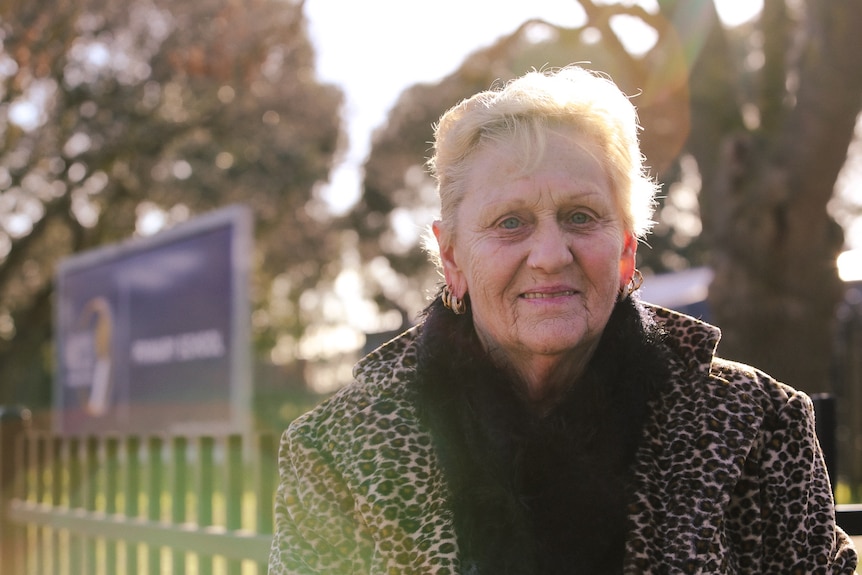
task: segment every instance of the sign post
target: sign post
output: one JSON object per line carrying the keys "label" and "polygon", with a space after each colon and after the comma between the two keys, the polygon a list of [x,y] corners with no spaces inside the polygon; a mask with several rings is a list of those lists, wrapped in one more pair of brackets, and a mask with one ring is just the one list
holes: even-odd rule
{"label": "sign post", "polygon": [[60,434],[158,433],[242,433],[250,426],[250,316],[248,286],[253,237],[251,211],[242,206],[233,206],[198,217],[152,237],[141,238],[79,254],[64,260],[58,268],[56,317],[57,371],[55,382],[55,429]]}

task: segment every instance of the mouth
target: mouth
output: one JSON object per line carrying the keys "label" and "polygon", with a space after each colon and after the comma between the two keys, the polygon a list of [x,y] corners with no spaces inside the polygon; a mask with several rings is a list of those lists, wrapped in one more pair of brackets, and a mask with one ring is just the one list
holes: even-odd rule
{"label": "mouth", "polygon": [[572,296],[577,292],[574,290],[562,290],[560,291],[536,292],[527,292],[520,295],[519,297],[523,299],[533,300],[538,299],[548,299]]}

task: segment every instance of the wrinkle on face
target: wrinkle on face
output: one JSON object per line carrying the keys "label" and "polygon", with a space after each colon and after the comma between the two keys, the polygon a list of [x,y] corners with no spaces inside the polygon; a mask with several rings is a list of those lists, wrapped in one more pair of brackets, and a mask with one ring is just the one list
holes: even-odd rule
{"label": "wrinkle on face", "polygon": [[459,297],[469,292],[474,323],[481,341],[495,360],[518,373],[532,395],[539,397],[555,387],[554,380],[569,380],[579,375],[594,350],[615,303],[617,293],[634,263],[636,242],[626,230],[609,181],[590,142],[571,130],[560,129],[547,132],[548,146],[529,174],[522,171],[517,147],[504,141],[487,144],[476,152],[466,178],[464,195],[457,212],[456,229],[447,231],[435,225],[447,282]]}

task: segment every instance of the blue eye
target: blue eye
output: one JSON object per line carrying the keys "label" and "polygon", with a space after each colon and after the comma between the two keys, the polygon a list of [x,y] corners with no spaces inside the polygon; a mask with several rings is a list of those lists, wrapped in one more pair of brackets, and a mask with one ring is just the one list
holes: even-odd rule
{"label": "blue eye", "polygon": [[576,212],[570,216],[570,221],[575,224],[584,224],[588,223],[593,219],[589,215],[583,212]]}
{"label": "blue eye", "polygon": [[520,225],[520,221],[515,217],[508,217],[503,220],[500,224],[501,228],[510,230],[518,228]]}

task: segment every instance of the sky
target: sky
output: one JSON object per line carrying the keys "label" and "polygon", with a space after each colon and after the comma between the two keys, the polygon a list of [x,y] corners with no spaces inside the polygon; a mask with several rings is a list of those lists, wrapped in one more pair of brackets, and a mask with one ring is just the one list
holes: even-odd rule
{"label": "sky", "polygon": [[[330,184],[323,192],[326,200],[337,210],[346,209],[359,195],[362,166],[369,151],[371,132],[383,123],[389,110],[404,89],[418,82],[436,82],[456,70],[469,54],[511,33],[528,19],[539,18],[559,26],[574,27],[583,24],[584,16],[579,4],[571,0],[534,0],[506,3],[502,10],[500,0],[436,0],[432,2],[418,2],[414,0],[366,0],[362,2],[345,2],[341,0],[306,0],[305,9],[312,41],[316,47],[318,73],[321,80],[339,85],[345,91],[346,103],[344,117],[348,127],[349,143],[345,158],[335,171]],[[723,20],[731,24],[749,19],[760,11],[762,0],[718,0],[717,7]],[[655,0],[640,0],[648,9],[658,10]],[[625,37],[639,37],[636,28]]]}

